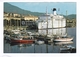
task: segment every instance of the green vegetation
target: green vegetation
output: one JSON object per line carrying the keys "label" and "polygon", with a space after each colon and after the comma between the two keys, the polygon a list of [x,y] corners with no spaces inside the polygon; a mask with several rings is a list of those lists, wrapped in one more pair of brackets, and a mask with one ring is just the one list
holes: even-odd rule
{"label": "green vegetation", "polygon": [[76,27],[76,19],[67,19],[66,22],[66,24],[67,22],[66,27]]}

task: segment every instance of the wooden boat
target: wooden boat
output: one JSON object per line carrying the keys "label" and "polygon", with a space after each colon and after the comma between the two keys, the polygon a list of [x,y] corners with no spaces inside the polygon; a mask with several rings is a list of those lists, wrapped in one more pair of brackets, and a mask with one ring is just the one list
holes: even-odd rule
{"label": "wooden boat", "polygon": [[53,41],[72,41],[73,39],[73,37],[64,36],[66,37],[61,36],[57,36],[56,38],[55,36]]}
{"label": "wooden boat", "polygon": [[34,42],[34,38],[31,36],[25,36],[18,34],[14,34],[11,38],[11,42],[12,42],[16,43],[14,42],[19,43],[27,43]]}

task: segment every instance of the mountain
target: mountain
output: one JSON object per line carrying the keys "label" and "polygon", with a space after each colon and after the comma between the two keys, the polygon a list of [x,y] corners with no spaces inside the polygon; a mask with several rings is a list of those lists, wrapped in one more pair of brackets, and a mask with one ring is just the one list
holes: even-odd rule
{"label": "mountain", "polygon": [[76,19],[76,14],[70,14],[72,15],[64,16],[66,19]]}
{"label": "mountain", "polygon": [[13,13],[22,14],[27,15],[31,14],[30,15],[38,16],[43,14],[44,13],[33,12],[26,10],[24,10],[18,7],[12,5],[8,3],[4,3],[4,12]]}
{"label": "mountain", "polygon": [[[22,14],[26,15],[30,15],[39,16],[45,14],[43,13],[35,12],[27,11],[29,10],[24,10],[16,6],[12,5],[8,3],[4,3],[4,12],[13,13]],[[67,16],[63,15],[64,17],[70,19],[74,19],[72,18],[76,19],[76,14],[72,14]]]}

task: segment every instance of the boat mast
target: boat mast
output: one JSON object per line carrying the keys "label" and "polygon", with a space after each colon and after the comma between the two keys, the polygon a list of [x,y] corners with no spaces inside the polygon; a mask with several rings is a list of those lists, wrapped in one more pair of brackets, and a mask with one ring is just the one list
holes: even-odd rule
{"label": "boat mast", "polygon": [[47,26],[46,33],[47,31],[46,35],[48,35],[48,16],[47,12],[47,8],[46,6],[46,10],[47,22]]}
{"label": "boat mast", "polygon": [[9,24],[10,22],[9,29],[11,29],[11,14],[9,14],[10,17],[9,20],[10,21]]}
{"label": "boat mast", "polygon": [[[60,9],[58,7],[58,27],[59,25],[58,32],[59,32],[60,26],[60,22],[61,18],[59,16],[59,11]],[[60,35],[59,33],[57,34]],[[60,19],[59,20],[59,18],[60,18]],[[61,25],[61,27],[62,27],[62,26]]]}
{"label": "boat mast", "polygon": [[18,28],[18,18],[17,20],[17,30]]}
{"label": "boat mast", "polygon": [[53,34],[53,15],[52,17],[52,36]]}
{"label": "boat mast", "polygon": [[53,34],[53,16],[52,18],[52,36]]}
{"label": "boat mast", "polygon": [[61,20],[61,37],[62,35],[62,18]]}
{"label": "boat mast", "polygon": [[11,17],[10,20],[10,25],[9,29],[11,29]]}
{"label": "boat mast", "polygon": [[[46,6],[46,10],[47,22],[47,30],[46,28],[47,32],[46,35],[48,35],[48,17],[47,8]],[[46,43],[46,53],[48,53],[48,45]]]}
{"label": "boat mast", "polygon": [[[66,11],[66,20],[67,18],[68,20],[67,13],[67,9]],[[67,33],[67,26],[66,28],[66,35]],[[67,24],[67,20],[66,21]]]}
{"label": "boat mast", "polygon": [[22,15],[20,15],[21,19],[20,20],[20,30],[21,28],[21,23]]}

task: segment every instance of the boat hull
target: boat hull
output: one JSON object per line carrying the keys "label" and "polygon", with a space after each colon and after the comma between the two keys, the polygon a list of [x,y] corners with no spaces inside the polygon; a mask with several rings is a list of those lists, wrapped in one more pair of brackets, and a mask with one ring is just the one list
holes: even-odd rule
{"label": "boat hull", "polygon": [[57,39],[54,39],[54,41],[72,41],[74,39],[72,38],[61,38]]}
{"label": "boat hull", "polygon": [[[68,51],[76,50],[76,48],[72,46],[62,46],[60,49],[60,51]],[[75,51],[75,52],[76,52],[77,51]]]}
{"label": "boat hull", "polygon": [[35,41],[36,44],[44,44],[44,41]]}
{"label": "boat hull", "polygon": [[11,42],[18,43],[33,43],[35,41],[33,40],[19,40],[11,39]]}
{"label": "boat hull", "polygon": [[74,42],[72,41],[63,41],[65,42],[62,41],[60,42],[56,42],[53,44],[58,45],[68,44],[72,44]]}

